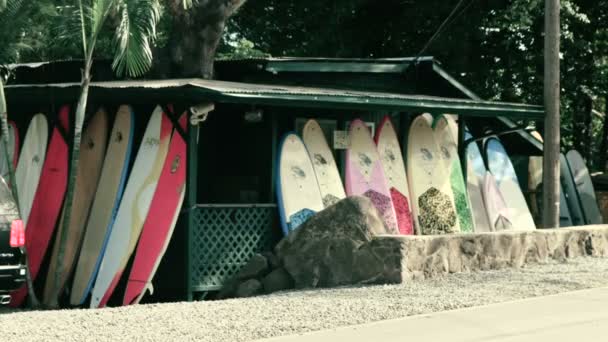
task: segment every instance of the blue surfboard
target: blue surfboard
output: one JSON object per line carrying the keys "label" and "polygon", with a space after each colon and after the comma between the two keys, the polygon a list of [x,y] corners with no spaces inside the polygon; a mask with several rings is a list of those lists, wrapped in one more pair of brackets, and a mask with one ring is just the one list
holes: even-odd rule
{"label": "blue surfboard", "polygon": [[277,197],[282,229],[285,235],[292,231],[308,220],[316,213],[324,208],[322,197],[314,169],[307,150],[301,138],[294,133],[288,133],[283,137],[279,146],[278,153],[276,184]]}

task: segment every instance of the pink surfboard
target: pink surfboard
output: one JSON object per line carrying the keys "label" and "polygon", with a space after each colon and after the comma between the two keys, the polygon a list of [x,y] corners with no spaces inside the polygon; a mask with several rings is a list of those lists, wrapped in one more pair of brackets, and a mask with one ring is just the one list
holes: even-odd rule
{"label": "pink surfboard", "polygon": [[[34,197],[33,203],[26,229],[26,245],[29,261],[29,265],[32,281],[36,278],[53,234],[63,201],[67,184],[68,162],[68,144],[56,126],[53,131],[47,153],[52,158],[46,158],[41,173],[40,181]],[[27,295],[27,288],[25,285],[12,293],[11,306],[16,307],[22,304]],[[58,122],[65,131],[69,131],[69,106],[65,106],[60,109]]]}
{"label": "pink surfboard", "polygon": [[378,211],[390,233],[395,234],[399,234],[397,220],[391,195],[388,187],[381,160],[368,128],[363,121],[357,119],[351,122],[349,133],[350,141],[350,145],[346,153],[345,182],[346,193],[350,196],[357,195],[368,197],[372,202]]}
{"label": "pink surfboard", "polygon": [[[169,243],[179,215],[184,198],[186,173],[186,142],[178,132],[174,130],[169,149],[149,211],[144,223],[126,288],[123,305],[137,304],[145,294],[147,290],[153,291],[151,282]],[[179,120],[180,127],[186,130],[188,115],[183,113]]]}
{"label": "pink surfboard", "polygon": [[397,219],[398,226],[400,234],[411,235],[414,233],[414,227],[410,203],[410,196],[406,172],[405,165],[397,134],[389,116],[386,115],[378,127],[375,137],[376,146],[381,158],[384,172],[391,195]]}

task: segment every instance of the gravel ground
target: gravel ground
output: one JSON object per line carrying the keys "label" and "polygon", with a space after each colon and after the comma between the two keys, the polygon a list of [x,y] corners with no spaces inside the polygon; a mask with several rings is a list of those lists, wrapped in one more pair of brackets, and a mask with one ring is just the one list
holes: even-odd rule
{"label": "gravel ground", "polygon": [[553,263],[528,267],[524,269],[480,272],[465,274],[454,274],[438,279],[418,281],[402,285],[354,287],[326,290],[287,292],[248,299],[183,303],[156,304],[94,310],[24,311],[0,310],[0,340],[7,341],[156,341],[248,341],[268,337],[299,333],[419,314],[495,303],[588,288],[608,286],[608,259],[585,258],[572,260],[567,263]]}

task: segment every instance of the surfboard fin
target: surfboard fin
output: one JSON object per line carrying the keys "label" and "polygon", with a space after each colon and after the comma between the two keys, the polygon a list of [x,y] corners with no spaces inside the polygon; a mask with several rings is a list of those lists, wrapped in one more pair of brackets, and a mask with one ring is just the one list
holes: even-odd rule
{"label": "surfboard fin", "polygon": [[144,295],[148,291],[151,296],[153,294],[154,290],[153,284],[150,282],[149,281],[146,285],[145,289],[144,289],[143,293]]}

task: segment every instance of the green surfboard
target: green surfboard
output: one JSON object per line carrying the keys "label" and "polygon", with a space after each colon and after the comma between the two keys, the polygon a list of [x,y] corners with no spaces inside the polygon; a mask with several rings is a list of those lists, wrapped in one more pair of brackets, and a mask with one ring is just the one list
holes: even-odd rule
{"label": "green surfboard", "polygon": [[461,166],[462,165],[458,154],[457,142],[456,137],[454,137],[450,128],[450,120],[454,120],[450,117],[442,115],[436,118],[434,122],[434,135],[440,151],[442,160],[446,168],[449,172],[450,182],[453,194],[461,232],[466,233],[475,231],[475,227],[471,207]]}

